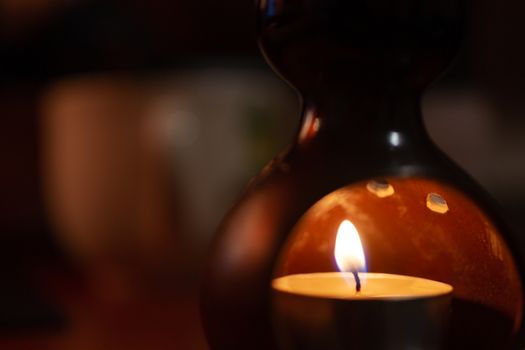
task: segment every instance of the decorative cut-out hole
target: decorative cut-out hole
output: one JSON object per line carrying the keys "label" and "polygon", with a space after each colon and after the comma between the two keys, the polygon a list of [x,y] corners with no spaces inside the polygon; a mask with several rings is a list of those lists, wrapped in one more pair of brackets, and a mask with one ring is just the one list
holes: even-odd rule
{"label": "decorative cut-out hole", "polygon": [[445,214],[449,211],[449,207],[447,202],[443,197],[438,194],[434,193],[430,193],[429,195],[428,193],[426,204],[427,202],[427,208],[434,212],[441,214]]}
{"label": "decorative cut-out hole", "polygon": [[368,191],[380,198],[385,198],[391,196],[395,193],[394,187],[386,180],[380,179],[382,180],[375,180],[368,182],[367,187]]}

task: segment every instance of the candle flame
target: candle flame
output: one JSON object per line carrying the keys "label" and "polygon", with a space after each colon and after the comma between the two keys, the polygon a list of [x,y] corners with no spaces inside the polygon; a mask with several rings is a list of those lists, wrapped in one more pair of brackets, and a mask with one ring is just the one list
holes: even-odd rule
{"label": "candle flame", "polygon": [[366,270],[366,264],[364,252],[359,233],[353,223],[348,220],[344,220],[339,227],[336,239],[334,255],[337,265],[342,272],[352,272],[354,273]]}

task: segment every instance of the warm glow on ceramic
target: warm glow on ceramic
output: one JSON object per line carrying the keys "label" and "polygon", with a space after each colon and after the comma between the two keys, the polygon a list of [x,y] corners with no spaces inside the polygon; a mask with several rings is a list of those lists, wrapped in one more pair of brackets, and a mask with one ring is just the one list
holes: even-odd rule
{"label": "warm glow on ceramic", "polygon": [[348,220],[344,220],[339,227],[336,239],[334,255],[337,265],[342,272],[354,272],[366,270],[366,262],[363,248],[359,234],[355,226]]}

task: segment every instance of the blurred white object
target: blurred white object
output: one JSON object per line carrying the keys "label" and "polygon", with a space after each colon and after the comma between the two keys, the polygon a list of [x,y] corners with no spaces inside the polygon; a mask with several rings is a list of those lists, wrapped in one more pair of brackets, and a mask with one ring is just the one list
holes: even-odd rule
{"label": "blurred white object", "polygon": [[248,179],[254,175],[281,149],[290,141],[299,116],[297,100],[289,88],[281,83],[269,71],[209,69],[200,71],[189,71],[155,83],[155,92],[149,106],[148,113],[158,126],[162,126],[173,153],[173,162],[179,187],[185,200],[193,226],[206,242],[210,238],[219,222]]}

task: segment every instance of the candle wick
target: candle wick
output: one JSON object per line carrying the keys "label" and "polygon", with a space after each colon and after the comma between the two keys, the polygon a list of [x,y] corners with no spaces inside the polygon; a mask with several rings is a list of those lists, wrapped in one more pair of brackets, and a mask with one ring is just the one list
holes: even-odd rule
{"label": "candle wick", "polygon": [[358,294],[361,290],[361,281],[360,279],[357,271],[353,271],[352,273],[354,276],[354,277],[356,284],[356,291]]}

